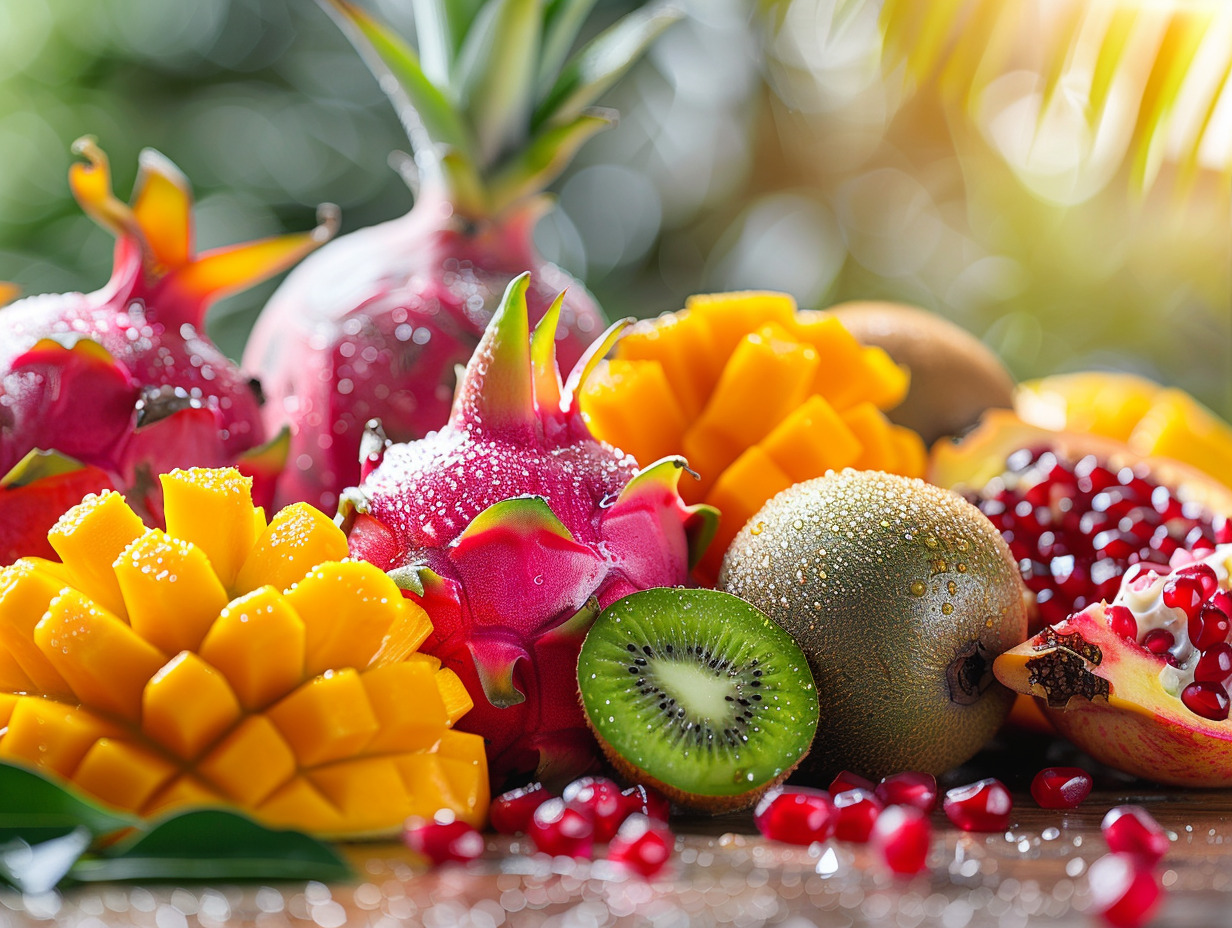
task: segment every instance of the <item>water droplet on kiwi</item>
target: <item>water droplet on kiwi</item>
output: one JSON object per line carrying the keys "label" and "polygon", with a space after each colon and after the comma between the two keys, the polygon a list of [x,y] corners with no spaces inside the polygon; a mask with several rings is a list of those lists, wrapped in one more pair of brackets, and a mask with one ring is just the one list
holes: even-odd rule
{"label": "water droplet on kiwi", "polygon": [[953,605],[947,602],[941,605],[941,610],[944,615],[949,615],[953,613],[954,609]]}
{"label": "water droplet on kiwi", "polygon": [[951,596],[957,594],[957,584],[952,580],[947,583],[947,590]]}
{"label": "water droplet on kiwi", "polygon": [[910,589],[911,594],[915,596],[922,596],[925,594],[927,587],[924,581],[920,580],[911,582]]}
{"label": "water droplet on kiwi", "polygon": [[935,537],[930,535],[925,538],[925,543],[927,547],[932,548],[936,548],[938,543]]}

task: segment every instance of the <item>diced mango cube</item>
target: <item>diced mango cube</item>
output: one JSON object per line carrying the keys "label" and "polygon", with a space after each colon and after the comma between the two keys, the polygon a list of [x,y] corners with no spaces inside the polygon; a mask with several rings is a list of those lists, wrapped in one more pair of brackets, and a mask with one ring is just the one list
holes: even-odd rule
{"label": "diced mango cube", "polygon": [[34,642],[33,630],[51,603],[67,586],[63,581],[39,568],[32,559],[24,558],[0,570],[0,646],[6,650],[21,670],[34,684],[36,692],[59,698],[72,697],[73,693],[64,679]]}
{"label": "diced mango cube", "polygon": [[829,470],[840,470],[855,461],[861,450],[861,444],[829,402],[819,395],[815,394],[791,412],[759,445],[768,457],[796,483],[823,475]]}
{"label": "diced mango cube", "polygon": [[723,472],[708,495],[706,502],[720,510],[720,518],[716,534],[697,568],[699,574],[712,580],[717,577],[726,549],[746,522],[771,498],[794,483],[791,477],[778,467],[759,446],[755,445],[746,450],[732,465]]}
{"label": "diced mango cube", "polygon": [[597,437],[632,455],[643,467],[663,457],[681,453],[681,438],[688,426],[688,420],[659,362],[653,360],[633,361],[614,359],[601,363],[583,386],[579,399],[583,415]]}
{"label": "diced mango cube", "polygon": [[237,801],[249,806],[258,804],[293,777],[296,770],[296,761],[291,748],[273,723],[263,715],[253,715],[246,718],[213,747],[197,765],[197,770],[210,784]]}
{"label": "diced mango cube", "polygon": [[145,816],[154,816],[165,812],[182,810],[191,807],[224,807],[228,805],[228,800],[195,777],[185,774],[175,779],[153,795],[139,811]]}
{"label": "diced mango cube", "polygon": [[345,561],[320,564],[286,593],[286,602],[297,612],[305,626],[305,674],[311,677],[331,668],[366,667],[377,654],[398,613],[398,604],[403,601],[402,591],[381,569],[370,563]]}
{"label": "diced mango cube", "polygon": [[679,312],[648,322],[637,324],[626,331],[617,345],[616,358],[630,361],[651,360],[658,362],[675,390],[679,405],[687,418],[692,419],[700,413],[726,359],[726,354],[719,358],[711,344],[711,332],[701,315]]}
{"label": "diced mango cube", "polygon": [[347,668],[313,678],[269,709],[267,715],[290,745],[301,766],[311,767],[359,753],[377,732],[378,721],[368,700],[358,671]]}
{"label": "diced mango cube", "polygon": [[433,671],[427,664],[401,662],[367,670],[360,676],[378,724],[378,731],[365,748],[365,753],[371,754],[432,749],[443,732],[451,723]]}
{"label": "diced mango cube", "polygon": [[106,491],[100,494],[87,496],[82,502],[65,513],[49,533],[48,540],[75,579],[74,586],[116,616],[126,617],[125,606],[119,585],[112,568],[116,559],[133,540],[144,534],[146,528],[121,495],[112,491]]}
{"label": "diced mango cube", "polygon": [[338,561],[348,556],[346,535],[323,512],[305,503],[296,503],[281,509],[259,537],[240,570],[235,582],[236,595],[249,592],[265,584],[284,592],[301,579],[316,565],[328,561]]}
{"label": "diced mango cube", "polygon": [[122,809],[135,810],[142,808],[157,790],[177,774],[177,768],[167,759],[139,745],[118,739],[101,738],[88,750],[72,777],[76,786],[97,797],[104,802]]}
{"label": "diced mango cube", "polygon": [[190,651],[182,651],[163,666],[146,684],[143,695],[142,728],[147,735],[181,758],[191,760],[238,721],[242,711],[236,696],[221,673]]}
{"label": "diced mango cube", "polygon": [[858,469],[892,471],[898,456],[889,434],[890,425],[881,412],[870,402],[862,402],[845,410],[841,414],[844,422],[861,443],[861,453],[851,465]]}
{"label": "diced mango cube", "polygon": [[488,807],[488,787],[486,771],[484,766],[434,753],[426,754],[397,754],[395,761],[406,787],[408,799],[407,815],[431,819],[439,809],[453,809],[457,818],[482,828]]}
{"label": "diced mango cube", "polygon": [[435,672],[435,678],[438,690],[444,703],[450,727],[474,707],[471,695],[456,673],[450,669],[442,667]]}
{"label": "diced mango cube", "polygon": [[232,469],[191,468],[160,475],[164,496],[164,509],[168,535],[196,544],[206,555],[223,586],[229,590],[233,588],[238,572],[256,540],[256,526],[251,495],[252,479]]}
{"label": "diced mango cube", "polygon": [[868,400],[882,410],[889,410],[901,403],[906,396],[910,385],[910,377],[907,369],[897,364],[885,350],[876,346],[870,346],[863,349],[862,359],[871,376],[866,395]]}
{"label": "diced mango cube", "polygon": [[790,333],[795,325],[796,304],[793,298],[786,293],[763,291],[742,291],[689,296],[685,302],[685,309],[688,314],[697,316],[711,332],[710,347],[720,364],[726,361],[746,335],[769,323]]}
{"label": "diced mango cube", "polygon": [[433,627],[426,611],[422,606],[412,600],[404,597],[394,604],[395,616],[388,633],[382,643],[380,649],[371,662],[371,666],[377,666],[404,661],[426,640],[431,633]]}
{"label": "diced mango cube", "polygon": [[115,562],[115,573],[127,607],[129,621],[136,632],[168,654],[198,647],[207,630],[227,603],[228,597],[203,551],[191,543],[170,537],[160,530],[151,530],[129,545]]}
{"label": "diced mango cube", "polygon": [[0,693],[0,737],[3,737],[3,730],[7,727],[12,714],[13,710],[19,701],[26,697],[18,693],[8,692]]}
{"label": "diced mango cube", "polygon": [[271,587],[263,587],[231,602],[216,619],[202,642],[198,652],[204,660],[225,675],[243,707],[249,711],[261,709],[288,693],[303,681],[305,631],[304,623],[279,592]]}
{"label": "diced mango cube", "polygon": [[257,812],[262,820],[276,827],[294,827],[325,835],[345,833],[347,831],[344,818],[336,807],[325,798],[305,777],[297,776],[274,793],[258,807]]}
{"label": "diced mango cube", "polygon": [[0,741],[0,758],[51,771],[69,778],[77,768],[86,752],[100,737],[118,737],[119,728],[84,709],[33,696],[18,697],[7,722],[7,729]]}
{"label": "diced mango cube", "polygon": [[77,590],[67,589],[55,598],[33,632],[34,641],[78,698],[85,704],[134,721],[140,718],[142,692],[146,683],[167,661],[167,656],[141,637],[129,626],[88,599]]}
{"label": "diced mango cube", "polygon": [[922,478],[926,475],[928,460],[928,452],[919,434],[910,428],[891,424],[888,431],[889,439],[895,455],[895,459],[893,472],[904,476]]}
{"label": "diced mango cube", "polygon": [[395,829],[403,820],[408,803],[408,790],[393,759],[384,757],[369,757],[342,761],[317,768],[308,773],[307,778],[340,813],[345,823],[347,832],[351,834],[390,830],[392,824]]}

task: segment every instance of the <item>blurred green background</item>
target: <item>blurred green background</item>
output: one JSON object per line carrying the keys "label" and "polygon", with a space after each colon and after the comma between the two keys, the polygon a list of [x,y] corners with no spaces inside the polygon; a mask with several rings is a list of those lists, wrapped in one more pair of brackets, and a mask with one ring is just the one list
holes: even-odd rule
{"label": "blurred green background", "polygon": [[[755,5],[745,0],[690,0],[688,20],[670,30],[607,102],[623,112],[619,126],[593,140],[555,186],[560,206],[537,230],[543,252],[586,280],[610,315],[649,315],[679,307],[687,294],[714,289],[773,288],[816,308],[845,299],[896,298],[936,309],[986,339],[1021,377],[1088,368],[1131,370],[1186,388],[1228,418],[1232,409],[1232,4],[1133,0],[795,0]],[[111,158],[118,194],[127,196],[141,147],[156,147],[181,167],[196,186],[198,243],[205,248],[312,226],[316,203],[339,203],[345,231],[401,215],[412,199],[387,157],[408,144],[385,97],[329,17],[307,0],[0,0],[0,276],[30,293],[100,287],[108,277],[112,239],[79,212],[66,187],[70,143],[82,133],[95,134]],[[209,323],[224,349],[236,355],[272,283],[218,304]],[[368,7],[411,34],[408,0],[369,0]],[[591,32],[632,4],[599,3]]]}

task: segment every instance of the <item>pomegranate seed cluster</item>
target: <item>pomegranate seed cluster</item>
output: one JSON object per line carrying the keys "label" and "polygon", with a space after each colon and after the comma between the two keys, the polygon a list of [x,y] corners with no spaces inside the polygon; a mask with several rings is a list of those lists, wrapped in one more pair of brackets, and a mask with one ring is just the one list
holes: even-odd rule
{"label": "pomegranate seed cluster", "polygon": [[1008,543],[1045,624],[1055,624],[1092,603],[1113,598],[1127,568],[1139,562],[1166,566],[1177,551],[1208,552],[1218,543],[1232,542],[1232,524],[1196,503],[1177,499],[1169,488],[1153,481],[1146,466],[1113,468],[1090,454],[1072,463],[1048,449],[1018,449],[1007,458],[1005,473],[990,481],[972,502],[993,522]]}
{"label": "pomegranate seed cluster", "polygon": [[1190,712],[1213,721],[1227,720],[1229,713],[1229,682],[1232,678],[1232,643],[1228,642],[1232,621],[1232,594],[1227,589],[1232,552],[1232,545],[1221,544],[1198,560],[1171,570],[1140,565],[1130,569],[1106,614],[1110,629],[1163,659],[1161,681],[1166,691],[1179,698]]}

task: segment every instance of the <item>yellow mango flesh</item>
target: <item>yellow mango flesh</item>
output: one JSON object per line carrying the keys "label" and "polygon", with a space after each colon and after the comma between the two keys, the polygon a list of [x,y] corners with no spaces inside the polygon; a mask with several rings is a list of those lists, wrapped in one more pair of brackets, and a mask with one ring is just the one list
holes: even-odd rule
{"label": "yellow mango flesh", "polygon": [[[239,806],[269,824],[343,836],[397,833],[406,817],[446,809],[481,826],[489,798],[482,740],[450,729],[473,705],[459,677],[417,649],[432,631],[425,612],[373,565],[340,561],[339,532],[325,516],[302,507],[269,522],[248,501],[245,481],[237,475],[184,470],[168,477],[168,532],[134,526],[119,496],[91,498],[59,524],[65,566],[30,560],[0,569],[0,686],[0,756],[64,778],[105,803],[150,816],[187,806]],[[119,614],[97,601],[85,587],[122,609]],[[234,543],[217,563],[214,555],[229,538]],[[102,533],[98,546],[91,543],[92,528]]]}
{"label": "yellow mango flesh", "polygon": [[879,348],[863,346],[832,313],[798,311],[788,295],[768,293],[733,293],[692,297],[682,311],[637,324],[617,345],[613,356],[580,391],[580,405],[594,436],[633,454],[643,466],[667,454],[682,454],[701,480],[681,482],[680,493],[687,503],[705,502],[720,509],[719,531],[695,573],[699,582],[713,583],[725,549],[740,527],[775,491],[850,465],[915,476],[923,472],[926,450],[919,436],[892,426],[884,414],[906,396],[909,374]]}

